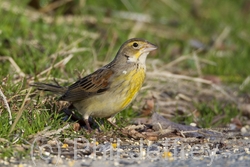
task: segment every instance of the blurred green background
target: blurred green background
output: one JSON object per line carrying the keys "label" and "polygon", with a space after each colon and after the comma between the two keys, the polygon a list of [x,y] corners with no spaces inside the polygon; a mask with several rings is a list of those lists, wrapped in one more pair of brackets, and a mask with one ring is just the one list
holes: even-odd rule
{"label": "blurred green background", "polygon": [[[79,0],[74,1],[68,0],[30,0],[22,1],[14,0],[10,2],[1,0],[0,3],[0,56],[11,56],[26,76],[34,76],[55,63],[67,56],[65,52],[73,49],[87,48],[87,51],[79,51],[75,53],[71,63],[67,63],[65,68],[60,71],[57,69],[51,71],[52,75],[61,78],[72,78],[76,77],[75,70],[88,69],[92,70],[101,65],[96,62],[103,61],[107,62],[111,60],[122,43],[129,38],[134,37],[139,37],[144,38],[158,45],[159,49],[154,58],[157,58],[167,63],[183,55],[192,53],[192,51],[199,49],[204,50],[198,56],[205,59],[212,60],[217,66],[207,65],[202,65],[202,73],[209,75],[216,75],[225,82],[242,83],[249,74],[250,68],[250,59],[249,55],[250,51],[250,21],[249,17],[250,9],[250,4],[249,0],[240,0],[236,1],[232,0],[225,1],[209,0],[211,1],[199,0],[188,1],[160,0],[156,1],[146,0],[97,1]],[[8,75],[18,77],[8,61],[1,59],[1,65],[0,78],[1,80]],[[184,70],[195,69],[194,62],[187,61],[177,67]],[[97,63],[97,66],[93,66],[92,62]],[[50,56],[57,53],[57,56]]]}

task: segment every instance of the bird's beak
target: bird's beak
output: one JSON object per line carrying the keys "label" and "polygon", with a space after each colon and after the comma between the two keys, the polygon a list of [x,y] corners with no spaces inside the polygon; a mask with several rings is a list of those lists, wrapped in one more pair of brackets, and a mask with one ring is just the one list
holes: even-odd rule
{"label": "bird's beak", "polygon": [[157,46],[153,44],[148,42],[145,47],[142,51],[142,53],[144,53],[152,51],[157,49]]}

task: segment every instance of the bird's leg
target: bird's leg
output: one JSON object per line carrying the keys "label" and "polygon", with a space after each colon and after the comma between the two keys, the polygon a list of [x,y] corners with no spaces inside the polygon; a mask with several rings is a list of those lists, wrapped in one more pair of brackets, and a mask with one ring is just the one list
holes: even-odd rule
{"label": "bird's leg", "polygon": [[91,126],[90,128],[89,120],[84,118],[84,121],[87,127],[87,129],[90,133],[92,130]]}

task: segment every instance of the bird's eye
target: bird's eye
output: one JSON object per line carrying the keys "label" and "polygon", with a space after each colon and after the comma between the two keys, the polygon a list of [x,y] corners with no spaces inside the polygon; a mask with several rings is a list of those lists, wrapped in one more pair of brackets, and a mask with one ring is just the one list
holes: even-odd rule
{"label": "bird's eye", "polygon": [[138,43],[133,43],[133,47],[136,47],[134,48],[138,47]]}

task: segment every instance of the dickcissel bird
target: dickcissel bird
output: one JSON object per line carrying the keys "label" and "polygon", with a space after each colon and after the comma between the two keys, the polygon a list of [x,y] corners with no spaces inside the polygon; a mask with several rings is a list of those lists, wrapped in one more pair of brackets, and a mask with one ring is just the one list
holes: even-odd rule
{"label": "dickcissel bird", "polygon": [[91,130],[88,120],[90,116],[95,117],[104,118],[108,118],[113,116],[127,107],[133,100],[142,86],[145,78],[146,66],[146,58],[150,51],[157,49],[156,45],[153,44],[143,39],[134,38],[126,41],[120,48],[114,59],[108,64],[100,68],[94,72],[80,79],[73,84],[68,87],[62,87],[62,86],[43,83],[37,82],[30,85],[33,86],[40,90],[49,91],[54,93],[61,94],[59,100],[66,101],[70,102],[78,111],[82,115],[88,129]]}

